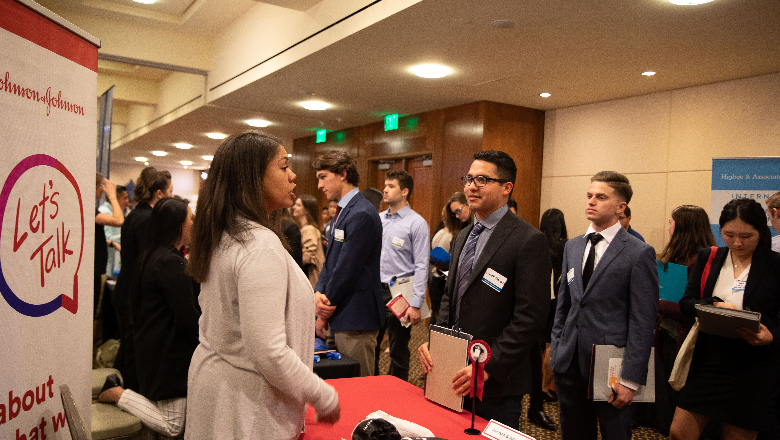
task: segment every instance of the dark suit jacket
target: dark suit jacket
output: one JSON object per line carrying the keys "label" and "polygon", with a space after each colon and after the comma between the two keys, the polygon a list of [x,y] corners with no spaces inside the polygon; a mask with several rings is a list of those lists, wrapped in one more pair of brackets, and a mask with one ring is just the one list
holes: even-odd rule
{"label": "dark suit jacket", "polygon": [[[525,394],[530,391],[530,352],[537,342],[541,331],[547,319],[550,301],[550,280],[551,268],[548,244],[545,235],[510,211],[500,220],[475,263],[469,282],[462,297],[459,324],[462,331],[488,343],[491,350],[491,357],[484,369],[491,376],[485,383],[484,395],[488,397],[513,396]],[[437,323],[450,328],[454,323],[455,303],[452,299],[458,278],[458,264],[464,245],[473,225],[469,225],[457,235],[452,252],[452,260]],[[489,267],[508,279],[499,293],[481,281]]]}
{"label": "dark suit jacket", "polygon": [[[744,340],[718,337],[722,345],[728,345],[731,353],[723,353],[732,358],[751,359],[755,362],[759,361],[773,362],[777,354],[774,350],[780,348],[780,323],[777,318],[780,307],[780,254],[764,248],[757,248],[754,252],[743,298],[743,309],[761,312],[761,323],[766,326],[773,335],[773,343],[767,346],[752,347]],[[689,278],[684,296],[680,301],[680,308],[683,314],[690,317],[696,317],[695,304],[713,304],[712,295],[719,275],[728,253],[728,248],[721,247],[713,259],[709,276],[706,282],[702,300],[700,300],[700,283],[704,267],[709,257],[710,249],[706,248],[699,251],[696,265]],[[701,333],[700,337],[705,338],[709,336]]]}
{"label": "dark suit jacket", "polygon": [[[647,369],[656,321],[659,298],[658,276],[653,248],[630,235],[621,227],[595,268],[588,287],[583,292],[582,263],[587,241],[586,236],[582,235],[568,241],[565,247],[561,282],[551,344],[551,364],[554,371],[564,374],[571,365],[573,358],[577,354],[583,378],[588,378],[592,345],[613,345],[626,348],[621,373],[622,378],[642,385],[646,383]],[[573,268],[573,280],[569,282],[567,274]]]}
{"label": "dark suit jacket", "polygon": [[332,305],[336,305],[336,310],[329,320],[329,325],[333,331],[369,331],[378,330],[384,325],[385,317],[380,278],[380,261],[382,230],[381,222],[376,207],[358,192],[341,211],[334,226],[335,229],[344,231],[344,241],[337,241],[331,234],[328,244],[325,263],[320,274],[315,290],[321,292],[327,296]]}
{"label": "dark suit jacket", "polygon": [[130,308],[129,299],[132,280],[134,279],[137,260],[149,227],[149,223],[152,212],[152,208],[148,203],[143,203],[138,205],[135,209],[128,214],[121,228],[121,235],[122,239],[121,248],[121,268],[113,294],[112,302],[115,307],[128,309]]}
{"label": "dark suit jacket", "polygon": [[185,274],[185,260],[177,250],[172,248],[157,248],[147,260],[141,275],[140,291],[133,292],[139,297],[132,300],[139,303],[139,313],[134,318],[134,347],[141,394],[153,401],[186,396],[188,371],[192,355],[198,344],[198,321],[200,313],[191,278]]}

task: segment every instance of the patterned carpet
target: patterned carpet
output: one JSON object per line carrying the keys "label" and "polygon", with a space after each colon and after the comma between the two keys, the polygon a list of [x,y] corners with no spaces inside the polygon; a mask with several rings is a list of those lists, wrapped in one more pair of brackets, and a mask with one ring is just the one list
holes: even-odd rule
{"label": "patterned carpet", "polygon": [[[427,340],[427,327],[421,324],[413,326],[411,338],[409,346],[411,354],[410,367],[409,382],[416,386],[422,388],[424,383],[424,379],[416,353],[418,347]],[[525,417],[525,410],[523,416],[520,420],[520,431],[538,440],[561,440],[560,431],[554,432],[545,430],[529,423]],[[654,429],[645,427],[638,427],[632,431],[632,440],[654,440],[667,439],[668,437],[661,434]],[[557,402],[545,402],[545,411],[549,418],[557,424],[559,423],[559,412]],[[380,374],[387,374],[390,362],[387,350],[384,350],[380,356],[379,367]],[[527,409],[529,399],[527,395],[524,400],[524,408]],[[386,347],[386,340],[382,347]]]}

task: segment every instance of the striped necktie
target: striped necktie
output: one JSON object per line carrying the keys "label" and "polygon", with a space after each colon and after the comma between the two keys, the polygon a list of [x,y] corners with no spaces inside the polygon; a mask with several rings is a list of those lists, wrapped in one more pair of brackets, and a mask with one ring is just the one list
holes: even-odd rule
{"label": "striped necktie", "polygon": [[456,303],[454,321],[454,328],[459,329],[460,304],[473,268],[476,246],[479,237],[486,227],[478,221],[471,230],[464,247],[464,251],[461,256],[461,260],[459,264],[460,272],[458,275],[458,280],[456,294]]}

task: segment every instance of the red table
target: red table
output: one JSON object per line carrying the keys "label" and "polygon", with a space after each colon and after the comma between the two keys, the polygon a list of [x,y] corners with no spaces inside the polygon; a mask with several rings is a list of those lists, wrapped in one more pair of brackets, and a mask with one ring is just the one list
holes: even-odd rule
{"label": "red table", "polygon": [[[448,440],[465,439],[475,440],[483,437],[466,435],[463,430],[471,426],[471,412],[465,411],[458,413],[427,400],[423,394],[423,390],[392,376],[376,376],[326,380],[338,391],[341,407],[341,420],[332,426],[314,423],[315,412],[310,406],[306,415],[306,426],[305,433],[299,437],[304,440],[350,440],[354,427],[370,413],[381,410],[392,416],[418,424],[427,428],[437,436]],[[475,428],[482,431],[487,424],[486,420],[476,416]]]}

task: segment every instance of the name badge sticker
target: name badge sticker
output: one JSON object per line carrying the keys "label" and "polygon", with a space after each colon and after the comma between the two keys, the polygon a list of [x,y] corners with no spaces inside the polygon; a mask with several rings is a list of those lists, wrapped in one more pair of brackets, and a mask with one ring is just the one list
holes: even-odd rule
{"label": "name badge sticker", "polygon": [[501,291],[504,286],[506,282],[507,278],[503,276],[494,270],[488,267],[483,277],[482,281],[490,287],[499,292]]}
{"label": "name badge sticker", "polygon": [[574,278],[574,268],[571,268],[567,273],[566,277],[567,279],[567,284],[571,284]]}
{"label": "name badge sticker", "polygon": [[404,241],[403,239],[397,237],[393,237],[392,241],[392,245],[397,246],[395,247],[401,248],[403,247]]}
{"label": "name badge sticker", "polygon": [[341,242],[343,242],[345,237],[344,230],[340,229],[335,229],[334,234],[334,240]]}
{"label": "name badge sticker", "polygon": [[732,289],[734,291],[745,291],[746,281],[742,280],[734,280],[733,286]]}
{"label": "name badge sticker", "polygon": [[535,439],[517,430],[502,424],[494,420],[490,420],[488,424],[481,434],[482,437],[494,440],[533,440]]}

